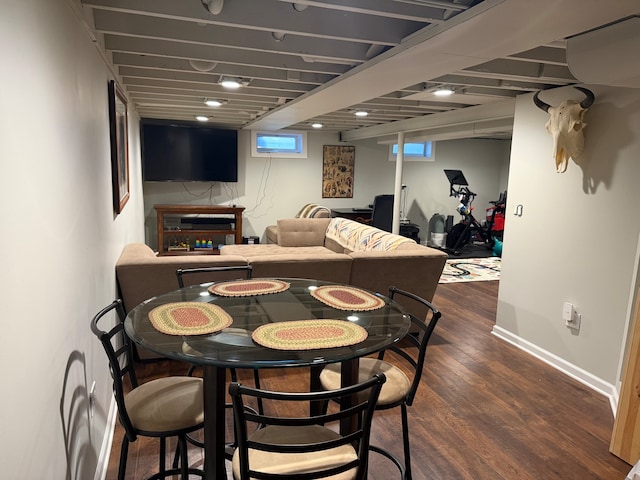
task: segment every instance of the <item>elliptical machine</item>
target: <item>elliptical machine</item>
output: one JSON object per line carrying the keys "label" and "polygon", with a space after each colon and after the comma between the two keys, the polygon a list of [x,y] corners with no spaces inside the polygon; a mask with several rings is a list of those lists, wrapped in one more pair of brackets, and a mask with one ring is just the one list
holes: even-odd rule
{"label": "elliptical machine", "polygon": [[486,247],[491,250],[494,246],[494,239],[492,232],[496,214],[504,212],[506,201],[506,194],[501,194],[499,200],[490,202],[494,207],[491,217],[487,222],[486,228],[482,226],[473,215],[471,206],[476,194],[469,189],[466,179],[460,170],[444,170],[444,171],[450,183],[450,196],[458,198],[459,203],[456,209],[462,216],[462,220],[451,229],[447,237],[447,252],[453,255],[459,255],[462,248],[469,243],[474,232],[478,234],[482,239]]}

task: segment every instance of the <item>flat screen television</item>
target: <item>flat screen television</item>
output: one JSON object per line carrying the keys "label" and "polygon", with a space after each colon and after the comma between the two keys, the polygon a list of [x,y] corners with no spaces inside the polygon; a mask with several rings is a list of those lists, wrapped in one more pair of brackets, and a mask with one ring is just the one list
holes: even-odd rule
{"label": "flat screen television", "polygon": [[141,124],[141,151],[143,175],[143,181],[199,182],[237,182],[238,173],[237,142],[237,130],[219,129],[186,123],[153,121],[142,119]]}

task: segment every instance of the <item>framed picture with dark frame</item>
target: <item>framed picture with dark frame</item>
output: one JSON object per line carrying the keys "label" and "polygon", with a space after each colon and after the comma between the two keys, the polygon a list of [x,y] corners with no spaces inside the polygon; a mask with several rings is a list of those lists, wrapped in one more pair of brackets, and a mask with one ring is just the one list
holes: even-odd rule
{"label": "framed picture with dark frame", "polygon": [[126,98],[121,90],[114,80],[110,80],[108,86],[108,99],[111,154],[112,176],[113,205],[115,213],[121,213],[130,196],[129,179],[128,150],[128,129],[127,102]]}

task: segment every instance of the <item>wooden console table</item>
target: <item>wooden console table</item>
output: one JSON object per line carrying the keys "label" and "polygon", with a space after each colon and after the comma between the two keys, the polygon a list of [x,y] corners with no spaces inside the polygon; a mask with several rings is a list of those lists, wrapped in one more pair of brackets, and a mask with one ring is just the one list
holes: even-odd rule
{"label": "wooden console table", "polygon": [[[241,207],[201,205],[154,205],[157,215],[157,234],[159,255],[214,254],[219,254],[218,244],[226,244],[226,235],[234,235],[234,244],[242,244],[242,214],[245,208]],[[196,249],[195,240],[207,241],[212,240],[213,247],[202,246]],[[183,245],[181,246],[171,245],[175,242]],[[189,223],[189,219],[193,219],[193,223]],[[167,221],[173,218],[173,222]]]}

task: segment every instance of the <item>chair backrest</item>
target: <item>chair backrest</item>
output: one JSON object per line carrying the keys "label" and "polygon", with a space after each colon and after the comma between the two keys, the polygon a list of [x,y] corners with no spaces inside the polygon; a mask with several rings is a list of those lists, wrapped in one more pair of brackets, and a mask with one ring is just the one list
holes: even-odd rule
{"label": "chair backrest", "polygon": [[[118,409],[118,414],[129,440],[134,441],[136,437],[136,431],[128,415],[125,404],[124,379],[128,379],[131,389],[137,388],[138,383],[134,368],[132,344],[129,338],[124,331],[125,312],[122,301],[117,299],[95,315],[91,322],[91,330],[99,339],[104,349],[108,359],[110,372],[113,380],[113,390]],[[116,314],[115,326],[108,330],[102,330],[99,325],[103,319],[107,320],[112,318],[109,314],[113,310]]]}
{"label": "chair backrest", "polygon": [[[229,385],[229,392],[232,398],[241,478],[243,480],[281,477],[289,480],[325,478],[356,468],[355,478],[359,480],[366,478],[372,418],[381,387],[386,380],[385,374],[379,374],[364,382],[336,390],[299,393],[275,392],[256,389],[234,382]],[[327,466],[317,465],[307,471],[297,474],[291,472],[279,474],[272,472],[268,476],[252,470],[248,450],[252,449],[285,454],[296,454],[307,455],[346,445],[355,445],[357,458],[333,463],[327,460]],[[358,427],[354,432],[343,435],[336,435],[330,441],[325,437],[314,441],[310,439],[283,442],[281,437],[277,436],[279,440],[270,443],[262,434],[248,439],[248,432],[254,432],[258,428],[283,427],[307,427],[317,425],[338,430],[338,425],[345,420]],[[359,392],[365,393],[358,396],[358,403],[349,408],[342,409],[338,411],[309,416],[311,402],[328,402],[332,400],[345,402],[347,398],[354,399]],[[247,407],[257,400],[263,400],[265,410],[279,413],[276,415],[261,414]]]}
{"label": "chair backrest", "polygon": [[[410,314],[412,325],[411,333],[405,336],[403,340],[389,348],[385,351],[392,351],[405,361],[412,370],[413,375],[411,387],[408,393],[405,401],[407,405],[411,405],[415,396],[422,375],[427,346],[434,330],[441,316],[440,312],[433,304],[421,297],[410,292],[391,286],[389,289],[389,296],[392,300],[398,295],[403,296],[423,305],[427,308],[426,318],[422,319]],[[384,357],[384,352],[381,352],[380,358]]]}
{"label": "chair backrest", "polygon": [[375,195],[373,204],[371,225],[384,231],[391,232],[392,228],[394,195],[392,194]]}
{"label": "chair backrest", "polygon": [[[215,273],[221,272],[238,271],[244,271],[246,280],[252,278],[252,265],[240,265],[238,266],[230,266],[208,267],[185,269],[177,269],[176,272],[179,288],[183,288],[185,284],[182,276],[201,274],[197,276],[200,279],[204,278],[202,274],[207,274],[207,279],[203,281],[213,281],[211,277],[215,277]],[[198,284],[203,282],[198,281],[190,284]]]}

